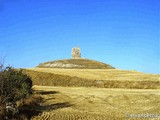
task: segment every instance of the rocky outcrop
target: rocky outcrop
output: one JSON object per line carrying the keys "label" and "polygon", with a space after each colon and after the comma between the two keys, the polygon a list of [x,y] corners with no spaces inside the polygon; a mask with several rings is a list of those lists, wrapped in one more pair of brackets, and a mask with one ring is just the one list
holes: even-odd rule
{"label": "rocky outcrop", "polygon": [[57,62],[53,63],[47,63],[42,66],[47,67],[60,68],[67,68],[80,67],[84,67],[84,65],[79,65],[68,63],[69,64],[66,63]]}

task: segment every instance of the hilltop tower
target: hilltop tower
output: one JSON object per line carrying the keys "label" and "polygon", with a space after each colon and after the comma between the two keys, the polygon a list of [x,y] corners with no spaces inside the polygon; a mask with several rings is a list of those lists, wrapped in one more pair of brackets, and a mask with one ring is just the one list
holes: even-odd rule
{"label": "hilltop tower", "polygon": [[80,48],[79,47],[75,47],[73,48],[72,49],[72,59],[80,59],[81,57]]}

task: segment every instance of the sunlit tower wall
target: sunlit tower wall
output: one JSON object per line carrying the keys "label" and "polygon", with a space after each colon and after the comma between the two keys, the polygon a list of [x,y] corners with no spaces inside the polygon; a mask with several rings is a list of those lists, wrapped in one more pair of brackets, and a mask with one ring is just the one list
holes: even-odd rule
{"label": "sunlit tower wall", "polygon": [[77,59],[81,58],[81,54],[80,49],[79,47],[76,47],[72,48],[72,59]]}

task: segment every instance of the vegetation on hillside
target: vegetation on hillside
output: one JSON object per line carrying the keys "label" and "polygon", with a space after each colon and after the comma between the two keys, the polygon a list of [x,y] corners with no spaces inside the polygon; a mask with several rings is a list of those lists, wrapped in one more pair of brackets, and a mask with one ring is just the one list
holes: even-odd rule
{"label": "vegetation on hillside", "polygon": [[42,68],[65,68],[80,69],[116,69],[110,65],[100,62],[94,60],[84,59],[67,59],[65,60],[60,60],[47,62],[39,64],[37,67]]}

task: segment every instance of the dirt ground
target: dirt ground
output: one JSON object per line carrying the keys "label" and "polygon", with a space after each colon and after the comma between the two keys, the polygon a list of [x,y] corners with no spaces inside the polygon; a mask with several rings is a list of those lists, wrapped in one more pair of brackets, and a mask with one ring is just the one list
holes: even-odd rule
{"label": "dirt ground", "polygon": [[146,120],[156,120],[160,119],[160,118],[133,118],[129,117],[129,115],[136,114],[159,114],[160,116],[160,90],[142,89],[118,89],[96,88],[88,87],[90,88],[80,87],[62,87],[40,86],[34,86],[33,88],[41,95],[43,99],[43,103],[40,103],[40,107],[36,108],[39,113],[37,116],[34,116],[30,119],[35,120],[129,120],[133,119]]}

